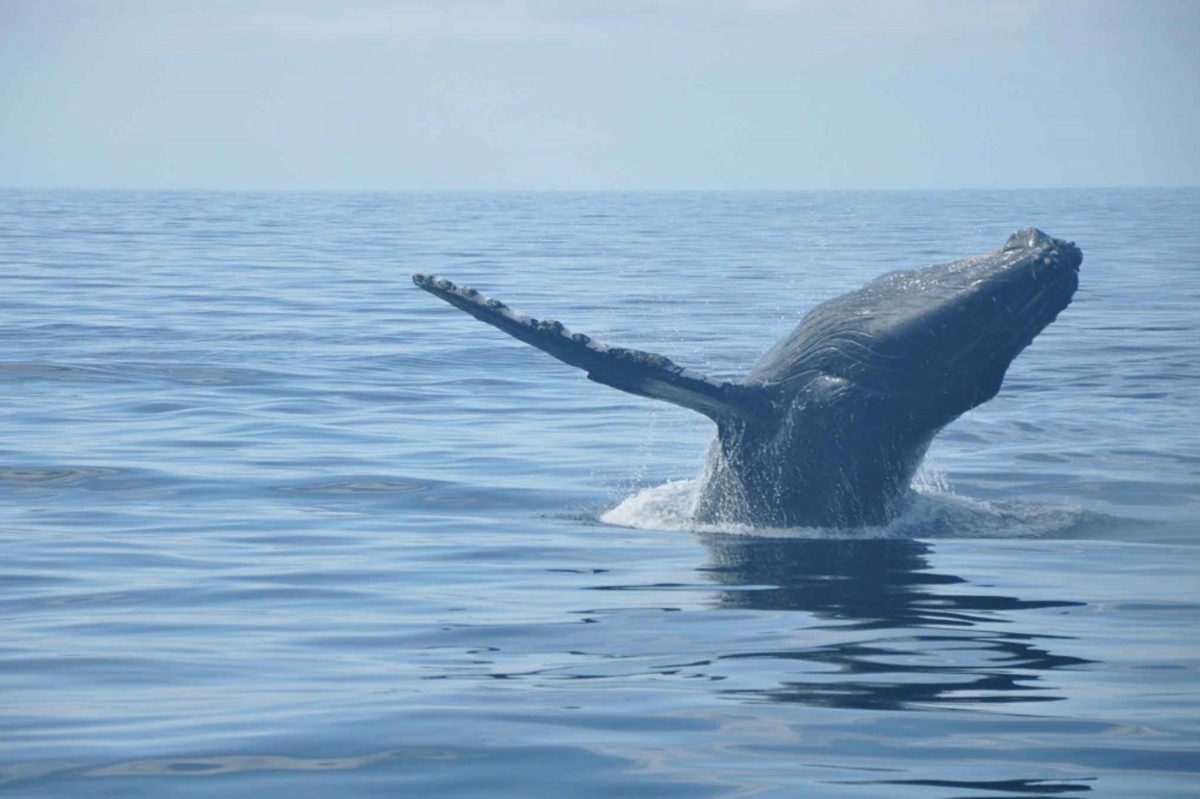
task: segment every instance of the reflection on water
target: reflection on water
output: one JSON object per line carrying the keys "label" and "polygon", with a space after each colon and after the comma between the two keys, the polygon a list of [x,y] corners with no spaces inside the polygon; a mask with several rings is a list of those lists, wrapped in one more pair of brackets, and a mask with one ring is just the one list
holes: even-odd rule
{"label": "reflection on water", "polygon": [[802,661],[822,668],[778,685],[730,692],[748,698],[832,707],[884,710],[934,705],[968,705],[1050,701],[1062,698],[1041,682],[1047,672],[1090,663],[1085,659],[1051,652],[1050,645],[1056,637],[997,628],[1011,624],[1014,611],[1080,606],[1072,601],[1036,601],[979,592],[957,577],[931,571],[926,557],[930,546],[914,540],[822,540],[709,535],[704,540],[712,556],[707,575],[727,588],[718,597],[722,608],[805,612],[829,622],[812,628],[856,633],[833,643],[729,655],[733,659]]}
{"label": "reflection on water", "polygon": [[[974,791],[997,791],[1000,798],[1014,795],[1022,797],[1050,797],[1091,791],[1090,779],[1072,781],[1032,780],[1019,779],[1014,780],[965,781],[961,780],[890,780],[859,783],[866,785],[884,785],[917,786],[940,788],[953,788]],[[977,799],[988,799],[988,797],[977,794],[970,794]]]}

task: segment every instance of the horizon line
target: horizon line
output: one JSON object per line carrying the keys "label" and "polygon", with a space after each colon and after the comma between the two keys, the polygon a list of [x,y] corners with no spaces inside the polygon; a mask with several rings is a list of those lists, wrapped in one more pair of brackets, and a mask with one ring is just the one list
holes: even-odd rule
{"label": "horizon line", "polygon": [[0,192],[54,192],[202,193],[217,194],[490,194],[699,194],[872,193],[995,191],[1000,192],[1035,191],[1153,190],[1177,190],[1200,189],[1200,184],[1099,184],[1064,186],[958,186],[948,187],[926,186],[897,187],[787,188],[475,188],[359,188],[337,187],[309,188],[285,187],[191,187],[52,185],[0,185]]}

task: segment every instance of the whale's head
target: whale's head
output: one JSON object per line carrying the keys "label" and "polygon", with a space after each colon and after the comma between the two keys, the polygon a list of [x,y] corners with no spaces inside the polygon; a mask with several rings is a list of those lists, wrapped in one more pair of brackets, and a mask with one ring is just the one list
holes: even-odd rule
{"label": "whale's head", "polygon": [[771,350],[749,379],[796,392],[821,385],[839,395],[852,394],[874,398],[876,405],[909,415],[918,426],[935,431],[962,413],[996,396],[1011,361],[1068,305],[1078,285],[1081,251],[1072,243],[1054,238],[1034,228],[1023,228],[1010,237],[1003,247],[986,255],[922,269],[886,274],[858,290],[820,305],[810,313],[792,335]]}
{"label": "whale's head", "polygon": [[816,306],[792,333],[770,350],[747,377],[746,386],[771,398],[769,412],[750,411],[718,425],[718,442],[710,451],[697,510],[698,519],[750,519],[754,524],[845,526],[881,524],[894,517],[928,444],[940,429],[966,411],[996,396],[1011,361],[1068,305],[1077,287],[1081,253],[1075,246],[1028,227],[1017,232],[1001,248],[986,255],[922,269],[886,274],[860,289]]}

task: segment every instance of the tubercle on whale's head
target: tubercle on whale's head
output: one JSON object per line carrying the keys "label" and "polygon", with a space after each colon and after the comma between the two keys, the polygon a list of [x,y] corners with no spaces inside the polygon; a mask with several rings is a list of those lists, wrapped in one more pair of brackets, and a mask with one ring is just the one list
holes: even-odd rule
{"label": "tubercle on whale's head", "polygon": [[1000,251],[1005,252],[1026,248],[1052,246],[1061,241],[1052,237],[1035,227],[1026,227],[1018,230],[1011,235]]}
{"label": "tubercle on whale's head", "polygon": [[1003,253],[1025,250],[1044,252],[1043,257],[1048,257],[1055,261],[1061,260],[1066,266],[1079,270],[1082,260],[1082,253],[1074,242],[1057,239],[1034,227],[1025,227],[1015,232],[999,251]]}

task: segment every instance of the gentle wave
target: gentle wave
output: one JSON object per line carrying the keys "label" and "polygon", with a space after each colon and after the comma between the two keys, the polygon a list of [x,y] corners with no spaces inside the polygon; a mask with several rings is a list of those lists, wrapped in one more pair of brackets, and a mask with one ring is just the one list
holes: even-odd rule
{"label": "gentle wave", "polygon": [[[346,195],[0,191],[0,549],[0,697],[0,789],[16,796],[569,796],[945,796],[950,794],[1182,796],[1197,785],[1199,494],[1195,389],[1200,373],[1199,191],[602,195]],[[653,351],[715,376],[737,378],[812,306],[887,272],[984,252],[1030,222],[1079,241],[1086,255],[1077,299],[1010,369],[1000,396],[940,433],[903,514],[890,525],[862,530],[719,530],[691,524],[692,480],[712,433],[707,419],[606,388],[415,290],[410,272],[442,273],[618,345]]]}

